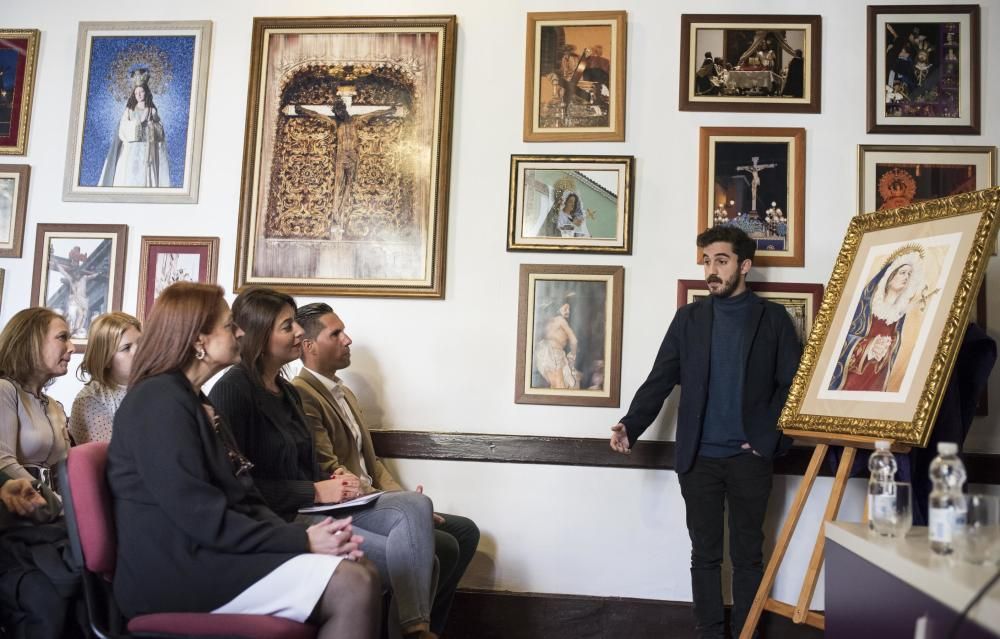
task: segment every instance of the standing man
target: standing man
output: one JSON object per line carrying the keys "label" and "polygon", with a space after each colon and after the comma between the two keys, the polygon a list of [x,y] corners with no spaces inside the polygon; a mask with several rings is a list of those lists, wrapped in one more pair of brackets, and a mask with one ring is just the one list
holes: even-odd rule
{"label": "standing man", "polygon": [[637,392],[626,416],[612,428],[611,449],[625,454],[659,413],[665,399],[676,385],[682,386],[677,422],[675,466],[686,508],[686,521],[692,545],[691,570],[694,612],[700,638],[725,638],[720,566],[723,558],[724,512],[728,503],[730,556],[733,568],[732,636],[740,634],[762,577],[763,524],[772,482],[772,459],[790,443],[775,427],[799,362],[801,347],[787,311],[780,305],[760,298],[745,286],[755,251],[755,242],[742,231],[730,226],[715,226],[697,236],[710,296],[678,309],[657,354],[650,375]]}
{"label": "standing man", "polygon": [[[292,382],[300,394],[306,418],[313,432],[318,462],[323,470],[334,475],[353,475],[360,479],[360,484],[378,490],[403,490],[400,485],[375,453],[369,430],[355,395],[337,376],[337,372],[349,366],[351,338],[346,334],[343,322],[326,303],[314,303],[299,308],[295,319],[304,331],[301,357],[304,367]],[[435,551],[439,564],[438,585],[431,611],[430,630],[437,636],[443,632],[450,607],[459,582],[476,551],[480,536],[479,529],[471,519],[455,515],[435,513]],[[418,485],[417,492],[422,492],[422,486]]]}

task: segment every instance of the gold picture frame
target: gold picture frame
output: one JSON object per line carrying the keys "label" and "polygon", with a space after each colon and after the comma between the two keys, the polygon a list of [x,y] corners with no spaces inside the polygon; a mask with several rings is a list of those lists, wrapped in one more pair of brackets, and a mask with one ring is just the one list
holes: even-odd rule
{"label": "gold picture frame", "polygon": [[1000,187],[853,217],[850,224],[779,421],[779,428],[818,433],[882,438],[919,446],[926,446],[987,266],[989,248],[997,233]]}
{"label": "gold picture frame", "polygon": [[40,29],[0,29],[0,155],[24,155],[27,150],[32,100],[34,89],[40,37]]}
{"label": "gold picture frame", "polygon": [[456,16],[383,16],[339,18],[254,18],[234,288],[261,285],[303,295],[444,298],[451,134],[454,93]]}
{"label": "gold picture frame", "polygon": [[576,12],[528,12],[527,20],[523,137],[525,142],[568,141],[625,141],[626,58],[627,11],[581,11]]}

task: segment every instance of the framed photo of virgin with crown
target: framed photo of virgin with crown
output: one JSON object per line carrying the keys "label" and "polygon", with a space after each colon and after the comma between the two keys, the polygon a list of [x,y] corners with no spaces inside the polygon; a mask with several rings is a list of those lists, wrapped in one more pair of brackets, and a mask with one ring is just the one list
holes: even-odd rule
{"label": "framed photo of virgin with crown", "polygon": [[779,428],[830,434],[872,437],[926,447],[987,269],[989,245],[996,239],[1000,209],[1000,187],[858,215],[852,218],[779,421]]}
{"label": "framed photo of virgin with crown", "polygon": [[198,199],[203,126],[212,26],[210,21],[179,22],[80,22],[63,194],[64,201],[196,203]]}

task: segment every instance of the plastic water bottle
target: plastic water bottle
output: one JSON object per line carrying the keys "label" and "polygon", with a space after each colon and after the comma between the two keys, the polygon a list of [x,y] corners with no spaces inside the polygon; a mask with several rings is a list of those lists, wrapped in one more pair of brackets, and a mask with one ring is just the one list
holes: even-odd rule
{"label": "plastic water bottle", "polygon": [[890,450],[890,442],[885,440],[877,440],[875,444],[875,450],[869,458],[868,465],[870,473],[868,493],[869,528],[882,535],[888,535],[892,533],[896,516],[895,507],[896,498],[895,475],[897,468],[897,464],[894,456]]}
{"label": "plastic water bottle", "polygon": [[929,498],[929,534],[931,549],[937,554],[950,554],[953,550],[953,542],[956,529],[965,525],[966,513],[966,506],[963,488],[967,476],[963,463],[957,456],[958,448],[957,444],[948,442],[939,442],[937,447],[938,455],[930,465],[930,477],[933,483],[933,489]]}

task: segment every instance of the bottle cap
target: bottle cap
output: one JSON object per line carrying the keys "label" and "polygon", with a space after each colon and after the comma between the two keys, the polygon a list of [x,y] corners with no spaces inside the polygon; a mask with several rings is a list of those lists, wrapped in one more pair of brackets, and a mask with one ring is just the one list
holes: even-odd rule
{"label": "bottle cap", "polygon": [[875,449],[881,451],[890,451],[891,443],[887,440],[877,440],[875,443]]}
{"label": "bottle cap", "polygon": [[938,454],[945,455],[955,455],[958,451],[958,447],[956,443],[952,442],[939,442],[937,446],[937,450]]}

